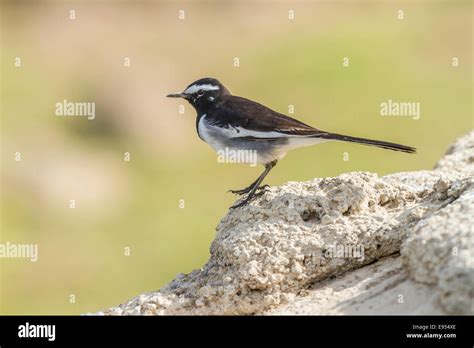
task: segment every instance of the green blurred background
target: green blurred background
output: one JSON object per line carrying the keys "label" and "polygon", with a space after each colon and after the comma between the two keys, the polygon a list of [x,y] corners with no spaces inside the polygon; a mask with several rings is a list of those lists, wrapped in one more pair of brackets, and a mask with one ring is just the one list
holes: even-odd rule
{"label": "green blurred background", "polygon": [[[98,311],[120,303],[137,294],[158,289],[179,274],[201,267],[207,260],[216,225],[236,198],[225,190],[246,187],[263,169],[243,165],[218,163],[214,152],[195,135],[195,112],[186,103],[184,115],[178,112],[181,101],[164,98],[167,93],[179,91],[196,79],[207,76],[219,78],[234,94],[246,96],[287,114],[289,105],[294,105],[296,117],[323,130],[414,145],[420,150],[416,156],[346,143],[327,143],[290,152],[266,180],[271,185],[335,175],[351,171],[372,171],[382,175],[393,172],[430,169],[456,138],[472,129],[472,1],[382,2],[373,0],[360,2],[270,1],[217,2],[209,1],[176,2],[22,1],[2,2],[1,46],[2,72],[2,155],[1,242],[39,244],[39,260],[35,263],[25,259],[0,259],[0,314],[73,314]],[[55,116],[55,103],[65,100],[96,102],[96,120]],[[421,118],[379,116],[380,103],[388,100],[421,102]],[[76,199],[76,209],[69,209],[69,199]],[[343,67],[343,57],[350,58],[350,67]],[[452,57],[459,57],[459,66],[452,67]],[[22,59],[22,67],[15,67],[15,57]],[[77,19],[69,20],[70,10],[75,10]],[[15,161],[14,153],[21,152],[22,161]],[[129,152],[132,160],[124,162],[124,152]],[[398,10],[404,10],[404,20],[398,19]],[[130,67],[124,66],[124,57],[130,57]],[[349,152],[349,161],[343,161],[343,152]],[[179,11],[184,9],[185,19],[179,19]],[[240,66],[234,67],[234,58],[239,57]],[[289,11],[294,10],[294,20],[289,20]]]}

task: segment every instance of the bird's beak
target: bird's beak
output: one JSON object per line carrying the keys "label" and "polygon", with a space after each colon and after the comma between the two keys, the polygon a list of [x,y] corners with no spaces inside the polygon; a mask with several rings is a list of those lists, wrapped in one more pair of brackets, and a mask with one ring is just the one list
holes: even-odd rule
{"label": "bird's beak", "polygon": [[175,93],[167,95],[167,97],[174,98],[182,98],[186,99],[187,97],[187,95],[183,93]]}

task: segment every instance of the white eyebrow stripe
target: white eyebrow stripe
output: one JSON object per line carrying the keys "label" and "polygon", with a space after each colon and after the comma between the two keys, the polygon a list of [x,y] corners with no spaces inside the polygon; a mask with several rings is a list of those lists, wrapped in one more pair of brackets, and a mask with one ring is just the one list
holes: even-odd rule
{"label": "white eyebrow stripe", "polygon": [[219,86],[208,84],[205,84],[201,85],[193,85],[187,88],[183,93],[187,94],[191,94],[195,93],[200,90],[206,90],[204,91],[213,90],[219,90]]}

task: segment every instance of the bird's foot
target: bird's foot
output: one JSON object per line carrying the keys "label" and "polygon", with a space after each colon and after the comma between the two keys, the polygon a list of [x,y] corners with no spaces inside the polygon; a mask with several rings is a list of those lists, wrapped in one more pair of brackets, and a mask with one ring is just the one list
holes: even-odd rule
{"label": "bird's foot", "polygon": [[[229,190],[226,192],[230,192],[234,194],[241,195],[248,193],[252,190],[252,188],[251,186],[240,190]],[[269,185],[264,185],[257,188],[257,191],[262,190],[263,190],[269,187]]]}
{"label": "bird's foot", "polygon": [[256,190],[261,190],[258,192],[256,192],[252,195],[247,196],[245,199],[240,202],[237,203],[230,207],[230,209],[234,209],[246,205],[255,198],[256,198],[264,194],[266,191],[265,189],[269,187],[269,185],[265,185],[260,187]]}

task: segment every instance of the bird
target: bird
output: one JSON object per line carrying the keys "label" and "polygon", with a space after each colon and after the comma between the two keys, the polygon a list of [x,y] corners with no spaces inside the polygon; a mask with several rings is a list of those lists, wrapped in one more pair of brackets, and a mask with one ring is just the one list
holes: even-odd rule
{"label": "bird", "polygon": [[247,205],[251,200],[264,192],[268,185],[260,186],[264,179],[288,151],[296,148],[318,144],[329,141],[339,141],[355,143],[408,153],[416,153],[416,148],[391,142],[370,139],[339,134],[321,130],[288,116],[273,110],[266,106],[250,99],[234,95],[216,78],[206,77],[194,81],[181,92],[168,94],[168,98],[183,98],[196,110],[196,128],[199,138],[208,144],[218,153],[226,150],[235,151],[247,151],[255,154],[256,162],[264,166],[264,170],[260,176],[247,187],[242,189],[229,191],[235,194],[247,196],[230,207],[235,208]]}

